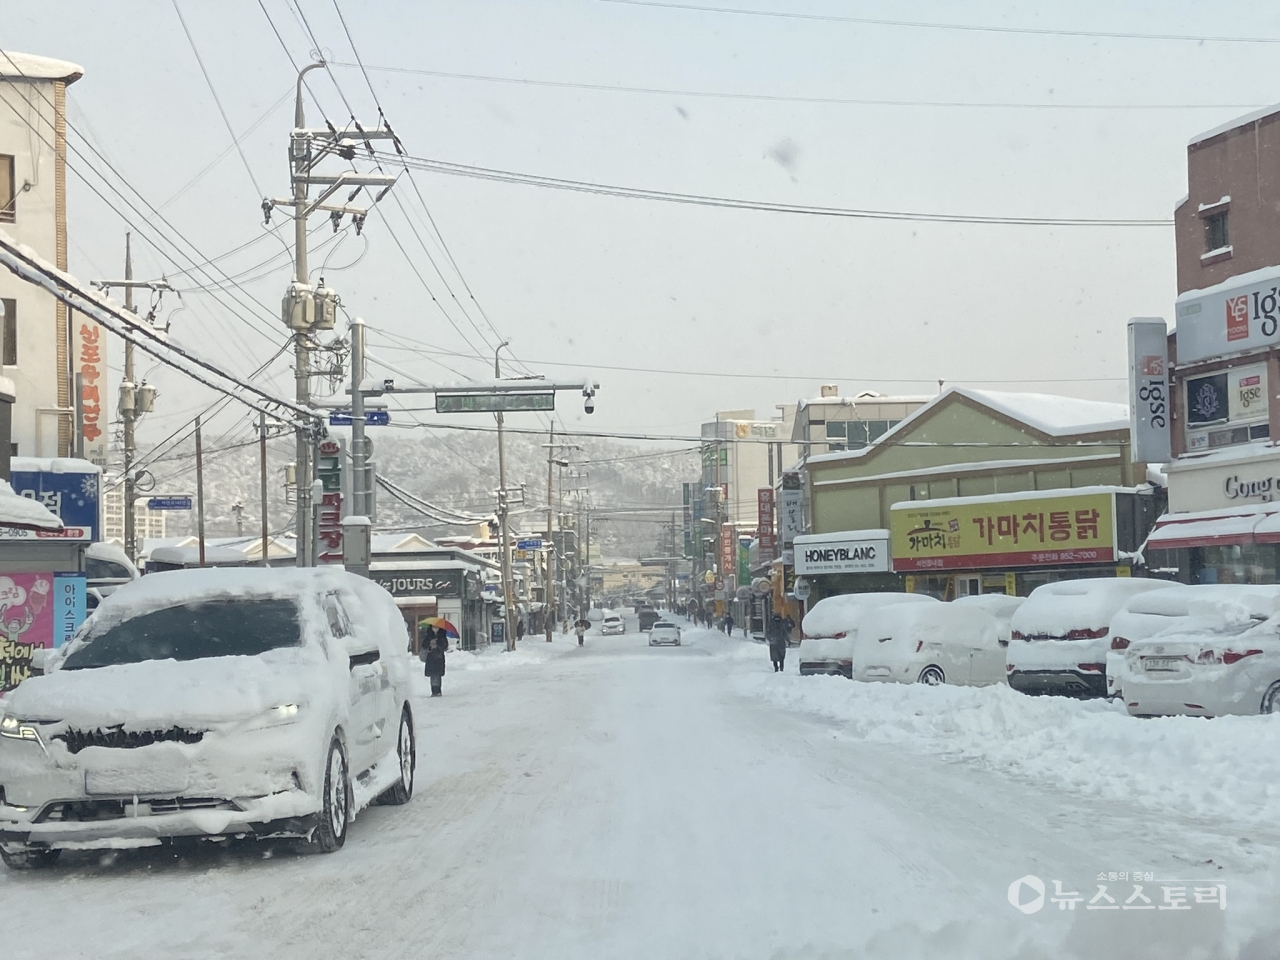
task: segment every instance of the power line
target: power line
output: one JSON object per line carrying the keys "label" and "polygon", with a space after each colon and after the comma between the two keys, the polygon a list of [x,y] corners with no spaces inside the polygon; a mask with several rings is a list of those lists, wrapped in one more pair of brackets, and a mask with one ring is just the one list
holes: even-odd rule
{"label": "power line", "polygon": [[1280,43],[1280,38],[1212,35],[1164,34],[1111,31],[1092,31],[1048,28],[1014,27],[942,22],[915,21],[737,8],[706,6],[657,0],[596,0],[604,3],[703,13],[711,13],[806,21],[846,23],[879,26],[1039,36],[1205,43],[1271,44]]}
{"label": "power line", "polygon": [[929,222],[988,225],[1071,227],[1166,227],[1174,224],[1172,219],[1144,218],[1089,218],[1005,216],[898,211],[797,204],[683,193],[544,176],[414,157],[404,157],[406,164],[434,173],[584,193],[700,206],[827,217],[913,222]]}
{"label": "power line", "polygon": [[1214,109],[1255,109],[1264,104],[1222,103],[1179,104],[1117,104],[1052,102],[916,100],[806,96],[668,88],[549,80],[374,65],[365,65],[334,61],[332,65],[340,67],[357,67],[369,71],[481,82],[563,89],[577,89],[589,91],[715,99],[826,105],[945,108],[971,108],[1124,111]]}

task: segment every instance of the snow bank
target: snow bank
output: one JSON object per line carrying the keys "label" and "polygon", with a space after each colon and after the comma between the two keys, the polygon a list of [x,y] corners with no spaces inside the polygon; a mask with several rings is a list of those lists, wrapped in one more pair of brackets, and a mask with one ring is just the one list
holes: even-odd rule
{"label": "snow bank", "polygon": [[1014,614],[1011,621],[1012,630],[1024,637],[1068,637],[1074,631],[1106,631],[1113,616],[1136,594],[1171,586],[1168,581],[1128,578],[1085,578],[1046,584],[1035,589],[1027,600]]}
{"label": "snow bank", "polygon": [[870,610],[883,606],[900,603],[937,602],[934,598],[920,594],[894,593],[863,593],[832,596],[819,601],[805,616],[802,625],[804,636],[812,638],[837,637],[856,632],[861,621]]}
{"label": "snow bank", "polygon": [[846,679],[760,673],[735,678],[737,691],[780,707],[804,711],[842,723],[844,733],[853,738],[967,762],[1076,793],[1085,804],[1137,803],[1180,817],[1204,817],[1265,827],[1280,819],[1280,716],[1203,718],[1173,717],[1145,720],[1130,719],[1123,706],[1107,701],[1025,696],[1003,686],[975,688],[851,683]]}

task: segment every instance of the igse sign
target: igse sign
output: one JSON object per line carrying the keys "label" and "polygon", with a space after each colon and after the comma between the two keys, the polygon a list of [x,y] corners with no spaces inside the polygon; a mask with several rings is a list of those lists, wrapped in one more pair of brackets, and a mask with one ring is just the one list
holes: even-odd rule
{"label": "igse sign", "polygon": [[1280,268],[1273,266],[1234,277],[1215,286],[1186,292],[1177,298],[1177,355],[1180,363],[1184,363],[1253,350],[1280,342]]}

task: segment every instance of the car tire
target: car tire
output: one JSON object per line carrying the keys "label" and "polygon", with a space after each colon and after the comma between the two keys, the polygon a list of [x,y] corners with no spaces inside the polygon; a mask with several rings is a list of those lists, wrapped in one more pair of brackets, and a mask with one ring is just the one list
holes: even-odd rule
{"label": "car tire", "polygon": [[328,853],[336,851],[344,845],[351,817],[351,792],[346,755],[340,740],[336,735],[332,738],[326,758],[320,819],[309,840],[310,850],[319,853]]}
{"label": "car tire", "polygon": [[1272,683],[1263,696],[1261,703],[1260,712],[1263,714],[1273,714],[1280,713],[1280,680]]}
{"label": "car tire", "polygon": [[31,870],[52,867],[58,860],[62,852],[60,849],[52,849],[44,847],[24,847],[11,853],[0,848],[0,857],[7,868],[14,870]]}
{"label": "car tire", "polygon": [[930,665],[923,669],[918,678],[919,683],[933,686],[945,684],[945,675],[942,669],[935,665]]}
{"label": "car tire", "polygon": [[416,739],[412,716],[407,703],[402,711],[397,737],[397,745],[396,754],[400,771],[400,780],[379,797],[379,802],[391,805],[401,805],[409,802],[412,797],[416,768]]}

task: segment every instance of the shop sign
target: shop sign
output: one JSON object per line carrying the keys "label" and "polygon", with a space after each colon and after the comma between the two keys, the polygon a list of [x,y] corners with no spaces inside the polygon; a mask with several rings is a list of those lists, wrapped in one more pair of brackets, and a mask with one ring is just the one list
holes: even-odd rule
{"label": "shop sign", "polygon": [[[428,569],[416,570],[371,570],[370,577],[394,597],[435,596],[439,598],[461,598],[464,570],[434,571]],[[497,585],[486,585],[484,594],[496,596],[499,592]]]}
{"label": "shop sign", "polygon": [[720,560],[719,571],[721,578],[728,580],[734,579],[736,575],[737,553],[737,540],[736,529],[733,524],[725,524],[720,527]]}
{"label": "shop sign", "polygon": [[763,564],[771,563],[776,556],[776,537],[774,531],[774,492],[772,488],[758,488],[757,497],[757,535],[759,543],[759,562]]}
{"label": "shop sign", "polygon": [[102,327],[86,318],[81,318],[75,325],[74,341],[75,359],[73,372],[80,374],[80,405],[81,417],[76,429],[82,438],[84,458],[99,466],[105,466],[107,457],[108,423],[107,396],[107,338],[102,335]]}
{"label": "shop sign", "polygon": [[778,507],[781,538],[784,548],[790,549],[796,536],[803,534],[803,493],[801,475],[797,472],[785,472],[782,476],[781,500]]}
{"label": "shop sign", "polygon": [[737,439],[754,439],[775,440],[779,439],[779,421],[733,421],[734,435]]}
{"label": "shop sign", "polygon": [[1187,445],[1189,450],[1201,450],[1229,444],[1246,442],[1249,438],[1245,425],[1265,422],[1268,418],[1268,380],[1266,364],[1253,364],[1225,371],[1187,379],[1185,383],[1187,415]]}
{"label": "shop sign", "polygon": [[1140,462],[1167,463],[1171,458],[1170,419],[1170,402],[1167,371],[1167,332],[1165,320],[1156,318],[1134,318],[1128,324],[1131,446],[1133,460]]}
{"label": "shop sign", "polygon": [[[23,466],[38,464],[43,461],[15,457],[10,480],[11,486],[19,495],[36,500],[61,519],[66,527],[83,528],[87,531],[84,539],[99,540],[101,472],[87,467],[81,470],[26,470]],[[64,537],[61,539],[80,539],[77,537]]]}
{"label": "shop sign", "polygon": [[60,530],[28,529],[20,527],[0,526],[0,541],[66,541],[93,542],[93,537],[91,529],[87,527],[65,526]]}
{"label": "shop sign", "polygon": [[1181,364],[1232,354],[1255,351],[1280,342],[1280,268],[1271,266],[1232,278],[1212,287],[1187,292],[1178,297],[1176,308],[1177,357]]}
{"label": "shop sign", "polygon": [[35,650],[57,647],[69,640],[85,619],[86,579],[83,573],[14,573],[0,576],[0,693],[9,690],[31,675],[31,664]]}
{"label": "shop sign", "polygon": [[861,572],[887,572],[889,568],[890,549],[888,540],[884,538],[868,538],[853,536],[841,539],[834,539],[824,535],[798,537],[794,546],[795,567],[797,574],[805,576]]}
{"label": "shop sign", "polygon": [[749,544],[739,540],[737,551],[737,564],[736,579],[738,584],[745,584],[749,583],[751,579],[750,572],[750,563]]}
{"label": "shop sign", "polygon": [[343,560],[343,530],[342,526],[343,506],[343,495],[339,492],[324,492],[320,504],[317,529],[318,543],[318,562],[324,564],[341,564]]}
{"label": "shop sign", "polygon": [[905,502],[891,507],[891,548],[894,571],[917,571],[992,568],[1014,566],[1112,563],[1116,557],[1114,492],[1056,493],[1047,496],[1033,493],[992,498],[958,498],[947,500]]}

